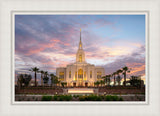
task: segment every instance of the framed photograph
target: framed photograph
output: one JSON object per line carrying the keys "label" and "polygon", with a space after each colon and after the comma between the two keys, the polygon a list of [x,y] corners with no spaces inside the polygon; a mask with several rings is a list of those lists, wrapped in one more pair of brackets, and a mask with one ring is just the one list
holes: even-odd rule
{"label": "framed photograph", "polygon": [[160,17],[159,14],[159,1],[153,3],[152,1],[118,1],[114,2],[110,1],[84,1],[78,0],[78,2],[61,0],[62,1],[36,1],[32,2],[28,1],[10,1],[6,2],[2,0],[1,3],[1,43],[1,76],[0,101],[0,110],[2,115],[47,115],[62,115],[123,115],[160,115],[159,109],[160,100],[158,99],[160,95],[159,90],[159,61],[160,55],[157,51],[159,47],[159,30],[158,26]]}

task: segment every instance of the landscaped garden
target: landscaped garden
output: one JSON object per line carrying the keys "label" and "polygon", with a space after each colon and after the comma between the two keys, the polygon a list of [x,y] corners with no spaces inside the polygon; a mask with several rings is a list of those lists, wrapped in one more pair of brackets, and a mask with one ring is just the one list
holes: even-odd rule
{"label": "landscaped garden", "polygon": [[[127,71],[129,74],[129,70],[128,67],[123,67],[121,71],[120,69],[113,73],[113,74],[102,77],[100,81],[96,81],[93,86],[83,87],[79,87],[67,86],[67,83],[62,82],[53,74],[49,75],[47,71],[41,71],[36,67],[31,69],[31,71],[35,72],[35,77],[34,86],[31,86],[30,83],[32,76],[27,74],[22,74],[18,75],[18,84],[15,88],[15,101],[145,101],[145,87],[143,84],[143,80],[138,76],[131,76],[127,82],[126,79],[126,75]],[[82,94],[76,95],[78,94],[73,94],[65,93],[64,90],[68,90],[70,88],[90,88],[94,90],[93,94]],[[37,73],[41,73],[41,85],[38,85],[36,78]],[[122,74],[124,78],[123,84],[120,84],[122,78],[120,74]],[[50,75],[51,84],[50,85],[48,84],[49,78]],[[111,84],[112,79],[113,80],[113,84],[111,86]],[[128,87],[127,83],[131,84]],[[97,90],[96,94],[95,90]],[[113,78],[113,79],[110,78],[114,77]]]}

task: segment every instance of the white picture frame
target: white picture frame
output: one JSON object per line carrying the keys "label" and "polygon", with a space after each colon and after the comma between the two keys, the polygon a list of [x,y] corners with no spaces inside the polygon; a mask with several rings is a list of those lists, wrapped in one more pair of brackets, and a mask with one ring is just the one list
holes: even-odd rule
{"label": "white picture frame", "polygon": [[[142,1],[138,1],[134,0],[128,1],[123,0],[119,1],[97,1],[99,0],[92,1],[88,0],[84,1],[83,0],[73,1],[71,0],[67,1],[63,0],[43,1],[21,1],[15,0],[9,1],[1,0],[0,3],[1,10],[0,15],[0,26],[1,24],[0,33],[0,55],[1,53],[0,66],[0,115],[44,115],[88,115],[115,115],[113,116],[120,115],[153,115],[157,116],[160,115],[160,110],[159,112],[160,104],[160,99],[159,101],[160,93],[160,86],[159,84],[160,80],[158,77],[160,74],[158,70],[160,69],[160,60],[159,62],[160,54],[158,51],[160,47],[159,23],[160,19],[160,14],[159,1],[153,2],[150,0]],[[39,104],[38,102],[33,104],[21,104],[17,105],[13,103],[12,95],[13,95],[12,86],[13,88],[12,81],[13,73],[11,69],[13,68],[12,62],[13,58],[12,57],[12,44],[11,37],[14,35],[11,35],[12,14],[13,10],[15,12],[23,11],[24,12],[30,12],[37,11],[43,13],[47,11],[58,12],[65,12],[69,11],[80,12],[94,12],[92,13],[109,12],[114,13],[118,12],[120,13],[141,12],[147,13],[149,18],[148,23],[149,23],[148,28],[148,32],[145,36],[149,38],[147,43],[149,52],[147,53],[148,57],[147,72],[148,77],[146,81],[147,81],[148,85],[148,94],[147,103],[143,104],[135,104],[131,103],[125,104],[98,104],[100,103],[94,104],[63,104]]]}

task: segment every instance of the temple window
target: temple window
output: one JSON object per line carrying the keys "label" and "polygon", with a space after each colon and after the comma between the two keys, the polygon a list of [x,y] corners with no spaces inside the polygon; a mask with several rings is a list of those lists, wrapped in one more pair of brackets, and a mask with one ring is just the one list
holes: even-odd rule
{"label": "temple window", "polygon": [[64,79],[64,72],[59,72],[59,78],[62,82]]}
{"label": "temple window", "polygon": [[92,71],[90,71],[90,78],[92,78]]}

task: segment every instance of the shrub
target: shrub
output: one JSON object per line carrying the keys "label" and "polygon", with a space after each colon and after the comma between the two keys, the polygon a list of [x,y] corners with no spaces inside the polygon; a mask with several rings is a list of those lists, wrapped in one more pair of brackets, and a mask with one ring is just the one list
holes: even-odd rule
{"label": "shrub", "polygon": [[115,96],[109,95],[108,94],[105,98],[106,101],[122,101],[124,100],[120,97],[119,99],[119,97],[114,95]]}
{"label": "shrub", "polygon": [[77,98],[79,96],[77,95],[73,95],[73,97]]}
{"label": "shrub", "polygon": [[53,98],[54,101],[58,101],[58,96],[56,94]]}
{"label": "shrub", "polygon": [[73,98],[72,97],[70,94],[69,96],[65,96],[65,100],[68,101],[69,101]]}
{"label": "shrub", "polygon": [[79,99],[81,101],[102,101],[102,100],[101,96],[91,95],[87,96],[80,96]]}
{"label": "shrub", "polygon": [[121,97],[120,96],[119,101],[123,101],[123,98]]}
{"label": "shrub", "polygon": [[42,99],[42,101],[51,101],[52,100],[52,96],[43,96]]}
{"label": "shrub", "polygon": [[54,101],[70,101],[72,98],[72,96],[70,95],[55,95],[53,98]]}
{"label": "shrub", "polygon": [[85,96],[80,96],[79,99],[81,101],[85,101]]}

